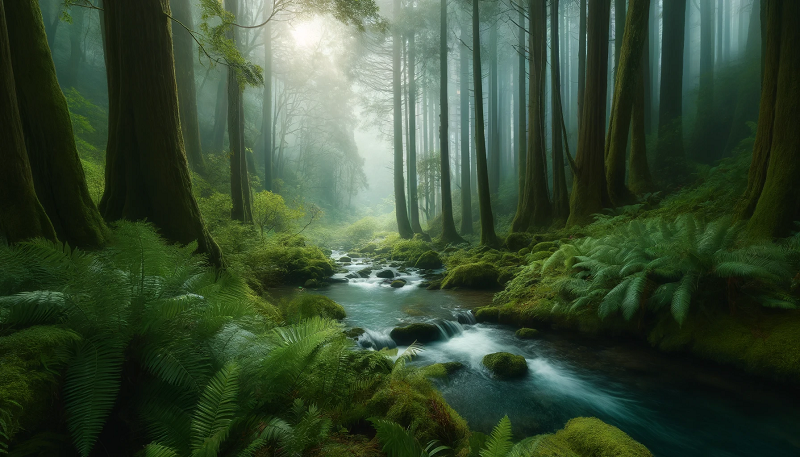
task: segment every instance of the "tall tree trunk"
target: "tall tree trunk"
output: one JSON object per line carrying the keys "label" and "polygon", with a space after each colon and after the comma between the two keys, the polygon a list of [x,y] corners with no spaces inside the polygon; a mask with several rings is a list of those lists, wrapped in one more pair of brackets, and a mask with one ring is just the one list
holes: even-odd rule
{"label": "tall tree trunk", "polygon": [[624,38],[624,34],[626,23],[626,0],[615,0],[614,7],[615,14],[614,15],[614,22],[615,26],[614,31],[615,48],[614,65],[614,79],[616,80],[618,72],[622,46]]}
{"label": "tall tree trunk", "polygon": [[[717,139],[712,137],[714,93],[714,52],[715,48],[714,39],[714,0],[700,0],[701,25],[700,34],[700,69],[697,105],[697,114],[695,138],[693,142],[698,160],[712,161],[717,156],[711,151],[716,148]],[[717,52],[719,63],[721,59],[721,52]]]}
{"label": "tall tree trunk", "polygon": [[[488,117],[489,125],[488,161],[490,190],[493,195],[497,195],[499,189],[500,173],[499,121],[498,96],[498,33],[497,18],[493,16],[490,24],[489,47],[489,67],[489,96],[488,94],[489,113]],[[492,15],[495,16],[497,12],[493,8]]]}
{"label": "tall tree trunk", "polygon": [[569,216],[569,200],[566,181],[562,143],[562,126],[561,119],[563,115],[562,111],[560,61],[559,54],[560,50],[559,35],[559,0],[551,0],[551,56],[550,60],[551,64],[552,126],[552,147],[553,199],[553,216],[555,220],[564,222]]}
{"label": "tall tree trunk", "polygon": [[[722,24],[723,20],[724,2],[723,0],[707,0],[708,4],[706,7],[709,17],[711,34],[710,38],[712,50],[712,62],[713,60],[714,51],[716,51],[716,65],[721,67],[723,59],[723,29]],[[705,21],[703,17],[703,5],[701,2],[701,23]],[[702,35],[703,33],[701,24],[701,55],[702,53]],[[716,42],[714,45],[714,31],[716,25]],[[714,13],[716,9],[716,23],[715,25]],[[715,9],[715,2],[717,4]]]}
{"label": "tall tree trunk", "polygon": [[637,78],[632,110],[631,135],[631,150],[628,168],[628,189],[636,195],[640,195],[653,191],[654,187],[648,164],[646,144],[646,121],[648,109],[645,101],[650,87],[647,83],[645,73],[649,73],[650,68],[648,64],[649,48],[646,38],[641,65],[639,67],[639,77]]}
{"label": "tall tree trunk", "polygon": [[222,253],[207,230],[191,190],[191,182],[180,129],[170,21],[163,12],[170,10],[164,0],[105,0],[104,5],[107,36],[109,97],[109,131],[106,166],[106,187],[99,209],[107,221],[148,219],[166,239],[185,244],[197,241],[199,252],[205,253],[213,265],[223,266]]}
{"label": "tall tree trunk", "polygon": [[416,130],[416,104],[417,98],[416,75],[416,51],[415,36],[413,32],[409,35],[408,46],[408,78],[409,82],[408,107],[408,159],[409,201],[410,222],[412,229],[415,233],[423,233],[420,223],[419,214],[417,171]]}
{"label": "tall tree trunk", "polygon": [[89,193],[82,165],[76,148],[68,106],[59,86],[38,3],[34,1],[11,1],[5,3],[5,10],[8,20],[8,36],[11,52],[11,64],[15,75],[17,104],[31,169],[38,198],[47,213],[60,240],[81,247],[96,247],[103,243],[107,235],[105,225]]}
{"label": "tall tree trunk", "polygon": [[[177,84],[181,127],[187,159],[191,169],[200,174],[204,174],[204,162],[201,145],[197,108],[197,100],[194,67],[194,57],[196,53],[194,49],[194,40],[188,31],[178,26],[173,35],[173,45],[175,60],[175,69]],[[190,29],[194,28],[191,8],[189,0],[170,0],[173,17]]]}
{"label": "tall tree trunk", "polygon": [[642,59],[646,41],[650,0],[630,0],[630,10],[626,23],[616,81],[605,161],[606,181],[609,198],[612,205],[623,206],[632,202],[632,196],[625,184],[627,143],[630,130],[632,109],[642,75],[641,68],[647,65]]}
{"label": "tall tree trunk", "polygon": [[[250,189],[244,140],[244,130],[243,89],[242,84],[238,79],[236,71],[233,67],[229,67],[228,72],[228,132],[230,148],[231,192],[232,203],[231,218],[235,220],[247,223],[252,222],[252,208],[250,202]],[[239,0],[227,0],[225,7],[236,19],[239,15]],[[229,37],[238,48],[240,45],[239,28],[233,27]]]}
{"label": "tall tree trunk", "polygon": [[[393,88],[394,146],[394,178],[395,210],[399,235],[403,238],[408,239],[412,238],[414,233],[409,221],[406,203],[405,182],[403,175],[403,164],[402,101],[401,66],[401,53],[402,41],[399,28],[395,26],[393,32]],[[400,17],[401,11],[401,0],[394,0],[393,5],[394,18]]]}
{"label": "tall tree trunk", "polygon": [[682,113],[682,89],[683,71],[684,33],[686,10],[686,0],[669,0],[663,2],[663,29],[659,115],[658,148],[656,158],[660,167],[683,158]]}
{"label": "tall tree trunk", "polygon": [[573,188],[570,197],[570,214],[567,226],[590,224],[592,215],[600,212],[608,202],[604,169],[604,148],[606,105],[606,96],[609,58],[608,33],[610,14],[610,0],[590,0],[588,19],[588,49],[586,78],[587,82],[585,102],[579,135],[576,163],[576,171],[573,181]]}
{"label": "tall tree trunk", "polygon": [[518,173],[518,192],[517,211],[522,211],[522,202],[525,191],[525,179],[527,168],[527,137],[528,133],[527,116],[527,107],[526,100],[527,96],[526,87],[526,34],[525,21],[524,0],[519,0],[519,7],[518,19],[519,23],[518,40],[518,66],[517,85],[518,93],[517,97],[518,103],[516,107],[518,119],[518,127],[519,135],[517,143]]}
{"label": "tall tree trunk", "polygon": [[208,149],[213,152],[223,152],[224,144],[224,139],[227,123],[227,109],[228,104],[227,87],[227,70],[224,75],[220,77],[217,91],[215,108],[214,121],[212,132],[212,141]]}
{"label": "tall tree trunk", "polygon": [[[0,149],[0,161],[3,165],[0,169],[0,242],[5,241],[13,243],[27,239],[40,237],[56,241],[56,233],[36,194],[30,165],[28,161],[24,136],[18,109],[14,75],[12,68],[11,55],[7,30],[4,0],[0,0],[0,139],[3,145]],[[16,4],[17,0],[10,0]]]}
{"label": "tall tree trunk", "polygon": [[650,49],[651,38],[650,27],[652,27],[652,12],[654,8],[653,4],[657,4],[659,0],[653,0],[650,5],[648,21],[648,33],[645,39],[642,61],[641,72],[644,86],[646,89],[643,94],[643,112],[642,112],[645,131],[646,134],[649,134],[652,120],[652,95],[650,89],[652,85],[652,75],[650,59],[651,54]]}
{"label": "tall tree trunk", "polygon": [[650,78],[651,84],[647,89],[651,95],[650,122],[647,128],[647,134],[653,133],[657,117],[658,109],[659,81],[661,56],[660,35],[661,26],[660,17],[660,0],[654,0],[650,23],[651,33],[651,39],[650,56],[651,65]]}
{"label": "tall tree trunk", "polygon": [[464,20],[461,24],[461,40],[462,44],[459,48],[460,66],[460,114],[461,180],[461,203],[462,209],[460,230],[462,234],[469,235],[473,234],[472,219],[472,206],[470,144],[470,136],[469,132],[470,124],[469,91],[469,61],[467,43],[467,25]]}
{"label": "tall tree trunk", "polygon": [[486,144],[484,128],[482,67],[481,63],[480,40],[479,0],[472,0],[472,30],[473,62],[473,75],[475,118],[474,122],[475,128],[476,159],[477,165],[477,183],[479,200],[481,233],[481,245],[496,246],[500,243],[495,233],[491,203],[486,151]]}
{"label": "tall tree trunk", "polygon": [[512,223],[512,232],[524,232],[532,227],[543,227],[551,222],[552,212],[547,186],[545,135],[545,106],[546,102],[544,93],[546,60],[546,8],[544,0],[529,0],[529,58],[530,78],[528,102],[528,114],[529,122],[525,189],[522,200],[522,206],[518,208]]}
{"label": "tall tree trunk", "polygon": [[459,235],[456,230],[453,214],[451,190],[449,144],[448,70],[447,60],[448,56],[447,37],[448,33],[447,22],[447,0],[440,0],[440,44],[439,48],[440,58],[440,125],[439,129],[440,155],[442,214],[442,231],[441,242],[445,244],[452,243],[460,243],[465,241]]}
{"label": "tall tree trunk", "polygon": [[[273,144],[273,99],[272,76],[272,26],[270,21],[264,26],[263,35],[265,54],[264,77],[264,87],[262,107],[262,144],[264,160],[264,190],[274,192],[273,173],[274,162],[273,155],[274,151]],[[264,14],[269,15],[269,11]]]}
{"label": "tall tree trunk", "polygon": [[744,204],[743,217],[752,216],[748,224],[748,230],[751,235],[762,237],[784,237],[792,232],[794,221],[800,219],[800,182],[797,178],[800,173],[800,131],[797,127],[797,121],[800,117],[800,31],[796,20],[800,15],[800,3],[793,0],[771,0],[766,3],[766,32],[765,69],[759,115],[758,127]]}
{"label": "tall tree trunk", "polygon": [[[83,55],[83,49],[82,44],[83,40],[85,8],[79,6],[70,9],[70,14],[73,22],[69,25],[70,48],[70,53],[64,78],[64,87],[75,87],[77,83],[77,78],[78,72]],[[18,1],[15,3],[21,3]]]}
{"label": "tall tree trunk", "polygon": [[586,27],[587,5],[587,0],[580,0],[579,23],[579,32],[578,36],[579,40],[578,63],[578,111],[577,115],[578,119],[578,127],[580,132],[585,95],[586,60]]}

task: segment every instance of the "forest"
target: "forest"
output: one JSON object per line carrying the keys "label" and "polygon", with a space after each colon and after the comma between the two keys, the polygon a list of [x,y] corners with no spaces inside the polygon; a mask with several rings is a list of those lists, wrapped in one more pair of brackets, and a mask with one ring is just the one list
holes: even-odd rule
{"label": "forest", "polygon": [[800,456],[800,87],[800,0],[0,0],[0,394],[0,456],[283,457],[501,457]]}

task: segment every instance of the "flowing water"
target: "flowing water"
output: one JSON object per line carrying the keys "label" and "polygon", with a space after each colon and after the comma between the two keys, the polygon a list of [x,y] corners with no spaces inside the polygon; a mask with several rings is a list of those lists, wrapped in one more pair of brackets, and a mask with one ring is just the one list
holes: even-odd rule
{"label": "flowing water", "polygon": [[[388,281],[375,277],[376,269],[369,278],[352,279],[319,291],[342,305],[347,312],[346,325],[366,329],[358,343],[365,348],[395,347],[388,333],[396,326],[416,322],[429,322],[440,326],[441,341],[429,343],[413,363],[423,365],[439,362],[458,361],[466,366],[448,379],[436,382],[446,400],[468,421],[471,428],[487,433],[506,413],[511,419],[517,438],[559,430],[571,417],[594,416],[618,427],[645,445],[657,456],[800,456],[800,396],[797,391],[752,379],[737,372],[691,360],[667,356],[637,345],[590,341],[553,332],[542,332],[542,337],[535,340],[521,340],[515,337],[513,328],[494,324],[476,323],[470,309],[491,303],[491,294],[453,291],[428,291],[417,286],[424,280],[414,272],[400,274],[409,283],[403,288],[391,288]],[[530,370],[524,378],[512,381],[495,380],[480,363],[484,355],[501,351],[524,355]],[[364,259],[354,259],[354,264],[346,267],[351,273],[365,268]]]}

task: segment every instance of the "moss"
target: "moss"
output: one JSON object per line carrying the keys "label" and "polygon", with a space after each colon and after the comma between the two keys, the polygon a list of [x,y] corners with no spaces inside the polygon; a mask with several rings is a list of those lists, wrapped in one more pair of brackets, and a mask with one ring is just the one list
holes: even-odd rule
{"label": "moss", "polygon": [[398,279],[393,281],[392,281],[390,286],[393,288],[401,288],[405,286],[406,285],[406,281],[402,279]]}
{"label": "moss", "polygon": [[548,259],[552,254],[552,252],[548,251],[538,251],[540,252],[535,252],[532,254],[528,256],[528,260],[531,262]]}
{"label": "moss", "polygon": [[380,278],[389,279],[394,278],[395,276],[394,272],[392,270],[388,269],[384,269],[376,273],[376,277]]}
{"label": "moss", "polygon": [[569,444],[570,448],[581,456],[602,457],[651,457],[652,453],[644,446],[633,439],[617,427],[607,424],[596,418],[579,417],[570,420],[563,429],[556,433],[555,437]]}
{"label": "moss", "polygon": [[525,232],[510,233],[506,239],[506,245],[510,251],[518,251],[529,246],[533,240],[533,236],[529,233]]}
{"label": "moss", "polygon": [[583,457],[571,449],[568,442],[567,442],[561,437],[554,434],[547,434],[535,436],[536,444],[535,448],[529,457]]}
{"label": "moss", "polygon": [[534,253],[545,251],[553,251],[558,249],[558,242],[549,241],[547,242],[541,242],[535,245],[531,248],[531,252]]}
{"label": "moss", "polygon": [[391,252],[391,259],[400,261],[415,262],[423,254],[431,250],[430,244],[419,238],[415,239],[409,240],[401,240],[394,243]]}
{"label": "moss", "polygon": [[416,341],[420,343],[426,343],[438,340],[440,336],[439,328],[436,325],[424,323],[416,323],[403,327],[395,327],[390,333],[390,337],[399,345],[408,345]]}
{"label": "moss", "polygon": [[529,328],[519,328],[515,333],[515,337],[522,339],[534,339],[539,337],[539,331],[535,329]]}
{"label": "moss", "polygon": [[362,435],[338,434],[327,439],[326,442],[316,448],[309,451],[312,457],[380,457],[384,455],[377,440],[372,440]]}
{"label": "moss", "polygon": [[498,352],[485,355],[482,360],[482,364],[488,368],[495,376],[501,379],[506,379],[524,376],[528,372],[527,362],[523,356],[511,354],[506,352]]}
{"label": "moss", "polygon": [[447,362],[443,363],[438,363],[426,366],[421,369],[423,375],[428,377],[443,378],[448,376],[458,371],[464,367],[463,363],[457,362]]}
{"label": "moss", "polygon": [[498,319],[499,309],[495,307],[484,307],[482,308],[478,308],[475,312],[476,322],[497,322]]}
{"label": "moss", "polygon": [[372,272],[373,270],[370,268],[365,268],[363,269],[358,271],[357,273],[360,277],[364,278],[368,278]]}
{"label": "moss", "polygon": [[518,253],[519,256],[525,256],[531,252],[530,248],[526,247],[519,250]]}
{"label": "moss", "polygon": [[362,328],[358,327],[354,327],[346,330],[343,332],[345,336],[349,338],[357,339],[366,331]]}
{"label": "moss", "polygon": [[302,293],[290,302],[286,309],[286,314],[288,319],[295,322],[315,316],[320,316],[326,318],[339,320],[345,318],[346,314],[344,308],[339,304],[325,296],[316,294]]}
{"label": "moss", "polygon": [[436,269],[442,267],[442,262],[440,257],[438,253],[432,250],[426,252],[419,256],[414,265],[416,268],[425,269]]}
{"label": "moss", "polygon": [[349,263],[352,261],[351,257],[345,256],[338,258],[339,263],[340,262],[345,263]]}
{"label": "moss", "polygon": [[499,287],[499,273],[496,267],[490,263],[482,262],[461,265],[449,272],[442,283],[442,288],[445,289],[455,287],[461,287],[477,289],[494,289]]}

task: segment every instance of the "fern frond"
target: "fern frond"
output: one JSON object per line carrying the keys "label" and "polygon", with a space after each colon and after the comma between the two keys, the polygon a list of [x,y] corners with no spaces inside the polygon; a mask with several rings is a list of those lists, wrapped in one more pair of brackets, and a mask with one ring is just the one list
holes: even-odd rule
{"label": "fern frond", "polygon": [[23,292],[10,296],[0,297],[0,324],[6,327],[23,327],[48,324],[58,322],[66,310],[66,295],[60,292],[39,290],[30,292]]}
{"label": "fern frond", "polygon": [[508,416],[504,416],[494,428],[488,438],[484,447],[479,453],[480,457],[505,457],[512,447],[512,432],[511,423]]}
{"label": "fern frond", "polygon": [[235,364],[229,363],[222,368],[210,379],[199,400],[192,420],[191,431],[191,446],[194,452],[203,450],[215,452],[226,438],[237,408],[238,382],[238,369]]}
{"label": "fern frond", "polygon": [[159,444],[150,444],[145,447],[144,453],[145,457],[180,457],[176,450]]}
{"label": "fern frond", "polygon": [[382,450],[390,457],[414,457],[422,455],[423,449],[411,433],[396,423],[388,420],[374,418],[369,420],[376,429],[376,435],[378,439],[383,445]]}
{"label": "fern frond", "polygon": [[683,323],[688,313],[693,295],[697,285],[697,277],[696,273],[687,273],[681,280],[674,292],[671,303],[671,312],[673,316],[679,324]]}
{"label": "fern frond", "polygon": [[395,361],[394,365],[394,369],[402,369],[408,361],[412,359],[418,354],[424,350],[422,344],[415,341],[410,345],[399,355]]}

